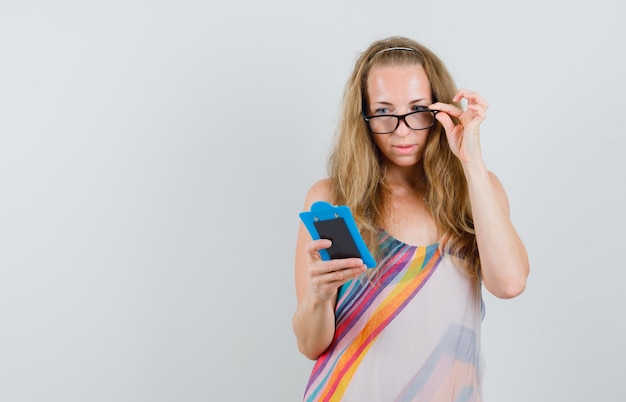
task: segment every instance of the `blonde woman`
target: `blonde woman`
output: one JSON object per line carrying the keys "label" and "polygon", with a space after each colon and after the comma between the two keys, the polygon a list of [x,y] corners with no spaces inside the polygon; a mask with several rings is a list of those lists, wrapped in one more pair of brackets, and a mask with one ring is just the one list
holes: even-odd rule
{"label": "blonde woman", "polygon": [[[477,92],[456,89],[454,81],[439,58],[421,44],[401,36],[374,42],[358,59],[344,95],[343,111],[329,165],[329,177],[314,184],[306,196],[305,211],[317,200],[349,206],[368,247],[377,259],[377,267],[368,270],[360,259],[352,258],[322,261],[318,252],[332,245],[328,239],[313,241],[302,224],[297,239],[295,274],[298,305],[292,320],[300,352],[316,362],[303,398],[307,401],[478,401],[482,400],[480,334],[482,315],[481,284],[496,297],[513,298],[524,291],[529,268],[526,250],[510,220],[507,196],[497,177],[487,170],[481,155],[479,132],[488,104]],[[468,106],[461,108],[463,98]]]}

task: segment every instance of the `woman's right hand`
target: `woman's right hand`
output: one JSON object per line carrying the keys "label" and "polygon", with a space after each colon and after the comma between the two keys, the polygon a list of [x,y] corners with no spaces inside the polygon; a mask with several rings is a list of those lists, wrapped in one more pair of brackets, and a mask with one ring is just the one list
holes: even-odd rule
{"label": "woman's right hand", "polygon": [[319,251],[328,248],[332,245],[332,241],[325,239],[311,241],[306,246],[308,261],[308,280],[310,292],[321,300],[327,300],[335,296],[337,291],[340,286],[349,281],[356,278],[366,271],[367,267],[360,258],[356,258],[334,259],[325,261],[320,258]]}
{"label": "woman's right hand", "polygon": [[[341,285],[359,276],[367,269],[362,260],[358,258],[337,259],[325,261],[321,259],[319,251],[330,247],[332,242],[326,239],[318,240],[312,240],[310,235],[303,223],[300,223],[296,244],[295,261],[295,279],[297,302],[298,304],[293,316],[292,323],[297,340],[299,350],[308,358],[315,360],[326,350],[333,340],[335,329],[335,311],[338,289]],[[317,201],[331,201],[330,180],[323,179],[312,186],[307,195],[303,210],[310,210],[312,204]]]}
{"label": "woman's right hand", "polygon": [[293,327],[298,343],[299,350],[310,359],[315,360],[326,350],[333,340],[335,329],[335,311],[338,289],[341,285],[361,275],[367,268],[360,258],[354,258],[322,260],[318,251],[331,247],[332,242],[326,239],[318,240],[304,239],[309,235],[301,224],[300,248],[297,252],[296,273],[296,292],[298,299],[298,306],[292,320]]}

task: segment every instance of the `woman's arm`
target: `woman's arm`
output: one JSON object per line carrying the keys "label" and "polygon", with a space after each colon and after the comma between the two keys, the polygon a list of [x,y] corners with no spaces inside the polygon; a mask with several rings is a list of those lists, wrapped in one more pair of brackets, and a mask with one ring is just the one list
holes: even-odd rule
{"label": "woman's arm", "polygon": [[[464,112],[455,106],[443,103],[436,103],[429,107],[441,111],[436,116],[445,129],[449,145],[452,151],[461,161],[467,180],[474,224],[481,264],[481,277],[486,288],[494,295],[501,298],[512,298],[523,292],[529,272],[529,264],[526,250],[510,220],[508,200],[505,191],[496,176],[489,172],[483,162],[480,145],[480,124],[484,119],[488,104],[475,92],[460,89],[452,101],[458,102],[465,98],[469,104]],[[454,123],[450,116],[457,118],[459,123]]]}
{"label": "woman's arm", "polygon": [[[322,261],[319,256],[318,250],[330,247],[331,242],[325,239],[313,241],[301,222],[299,230],[296,248],[295,271],[296,290],[298,305],[292,320],[293,329],[297,339],[299,350],[307,357],[313,360],[318,358],[329,346],[334,336],[335,326],[335,308],[338,288],[344,283],[360,275],[366,268],[361,259],[355,258]],[[314,185],[307,194],[304,209],[309,210],[311,205],[317,201],[328,201],[330,197],[330,188],[328,180],[322,180]]]}
{"label": "woman's arm", "polygon": [[524,291],[529,270],[529,264],[526,250],[509,217],[509,208],[507,196],[500,182],[496,176],[488,171],[482,163],[464,165],[465,174],[467,178],[474,225],[481,263],[481,278],[488,291],[499,298],[511,298],[520,294]]}

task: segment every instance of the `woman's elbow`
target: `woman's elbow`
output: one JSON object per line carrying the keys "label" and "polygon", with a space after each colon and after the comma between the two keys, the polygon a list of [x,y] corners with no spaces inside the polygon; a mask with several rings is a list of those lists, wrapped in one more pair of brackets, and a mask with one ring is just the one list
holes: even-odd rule
{"label": "woman's elbow", "polygon": [[527,280],[527,273],[516,275],[506,278],[502,278],[492,283],[488,281],[484,282],[487,290],[495,296],[502,299],[509,299],[514,298],[522,294],[526,288]]}
{"label": "woman's elbow", "polygon": [[503,299],[509,299],[514,298],[520,295],[525,291],[527,283],[527,279],[529,271],[529,267],[526,263],[515,268],[507,269],[508,273],[495,276],[490,275],[483,278],[483,282],[487,290],[496,297]]}
{"label": "woman's elbow", "polygon": [[493,291],[489,291],[495,296],[502,299],[511,299],[516,297],[522,294],[526,287],[526,280],[524,279],[522,280],[512,281],[503,286],[499,286],[498,288]]}
{"label": "woman's elbow", "polygon": [[300,353],[311,360],[317,360],[321,354],[325,351],[332,340],[332,333],[329,341],[324,343],[322,340],[312,337],[303,330],[297,323],[295,314],[292,322],[294,333],[296,336],[297,347]]}
{"label": "woman's elbow", "polygon": [[318,359],[319,357],[323,352],[319,352],[310,348],[305,347],[305,346],[298,343],[298,349],[300,353],[310,360],[314,361]]}

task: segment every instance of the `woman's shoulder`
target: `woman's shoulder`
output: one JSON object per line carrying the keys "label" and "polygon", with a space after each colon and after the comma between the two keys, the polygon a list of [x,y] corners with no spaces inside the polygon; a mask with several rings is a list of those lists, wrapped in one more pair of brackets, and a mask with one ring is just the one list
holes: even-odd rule
{"label": "woman's shoulder", "polygon": [[307,193],[305,203],[305,207],[308,208],[316,201],[322,201],[331,202],[331,182],[330,178],[324,178],[314,183],[310,188]]}

